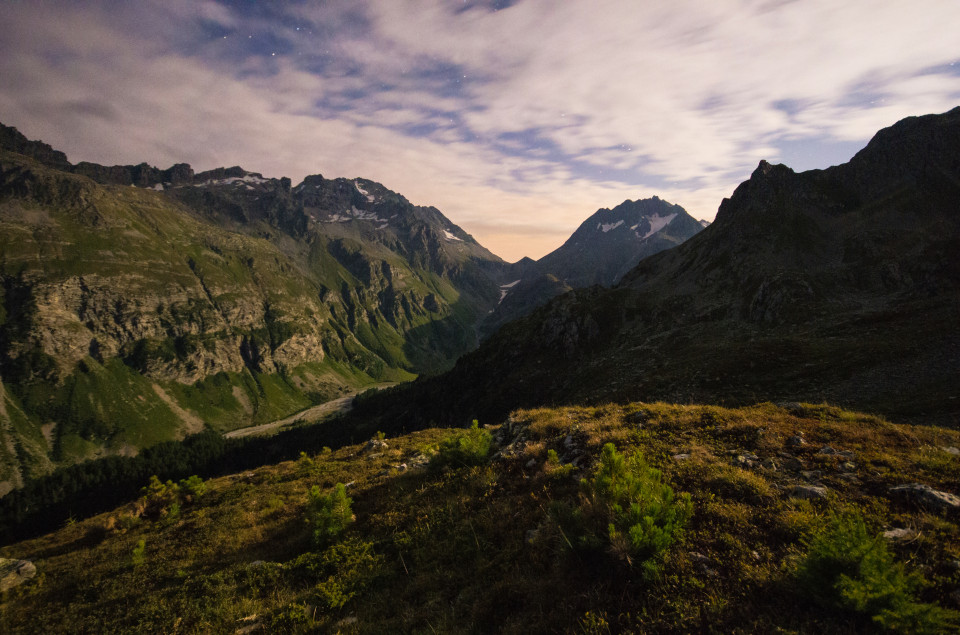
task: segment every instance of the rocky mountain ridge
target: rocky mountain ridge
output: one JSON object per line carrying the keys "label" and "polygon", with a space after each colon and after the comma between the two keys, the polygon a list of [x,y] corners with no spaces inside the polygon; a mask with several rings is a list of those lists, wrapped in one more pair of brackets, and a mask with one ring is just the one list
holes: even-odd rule
{"label": "rocky mountain ridge", "polygon": [[112,453],[134,453],[144,446],[210,427],[222,431],[263,423],[375,382],[393,382],[442,371],[478,343],[478,323],[496,309],[511,269],[435,208],[418,206],[375,181],[310,175],[294,187],[288,178],[268,178],[237,166],[196,173],[187,163],[160,169],[149,165],[105,166],[84,162],[71,164],[63,154],[0,123],[0,309],[0,494],[55,465]]}
{"label": "rocky mountain ridge", "polygon": [[577,288],[586,288],[594,285],[611,286],[643,259],[661,251],[674,247],[700,232],[704,226],[681,207],[654,197],[637,201],[627,200],[612,209],[602,208],[586,219],[563,245],[537,261],[525,259],[509,266],[507,276],[512,281],[501,285],[501,299],[493,313],[485,319],[482,328],[486,334],[495,332],[503,324],[528,314],[552,298]]}
{"label": "rocky mountain ridge", "polygon": [[0,276],[3,280],[0,319],[0,377],[2,381],[0,488],[5,491],[54,464],[116,452],[124,453],[210,426],[221,431],[267,421],[373,382],[407,380],[415,373],[436,372],[476,345],[476,323],[498,298],[496,274],[502,263],[434,208],[421,208],[372,181],[310,177],[295,190],[288,179],[268,179],[235,166],[196,174],[184,163],[163,171],[147,166],[73,165],[46,144],[25,141],[13,128],[0,129]]}
{"label": "rocky mountain ridge", "polygon": [[[715,222],[682,245],[647,258],[610,289],[596,287],[566,293],[522,320],[507,325],[475,352],[464,357],[448,375],[412,386],[407,398],[381,408],[395,418],[455,421],[457,416],[497,419],[516,407],[639,399],[677,402],[739,404],[768,400],[829,401],[879,413],[896,420],[960,426],[960,259],[960,107],[944,114],[910,118],[882,131],[846,165],[800,173],[765,162],[721,206]],[[426,394],[456,395],[446,400],[427,400]]]}

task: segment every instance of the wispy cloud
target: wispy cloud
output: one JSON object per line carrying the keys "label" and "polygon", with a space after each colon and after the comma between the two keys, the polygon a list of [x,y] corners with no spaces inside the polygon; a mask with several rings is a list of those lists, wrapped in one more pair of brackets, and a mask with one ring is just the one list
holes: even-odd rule
{"label": "wispy cloud", "polygon": [[262,3],[171,0],[129,3],[103,2],[6,3],[0,6],[0,119],[65,150],[72,159],[109,163],[189,161],[200,170],[228,163],[297,180],[310,173],[374,178],[418,203],[435,205],[503,257],[539,256],[555,247],[595,208],[656,194],[709,220],[722,199],[764,158],[807,168],[841,162],[878,129],[908,115],[944,111],[960,102],[960,70],[951,26],[960,24],[960,4],[930,0],[910,3],[713,1],[556,3],[543,0],[462,3],[404,0]]}

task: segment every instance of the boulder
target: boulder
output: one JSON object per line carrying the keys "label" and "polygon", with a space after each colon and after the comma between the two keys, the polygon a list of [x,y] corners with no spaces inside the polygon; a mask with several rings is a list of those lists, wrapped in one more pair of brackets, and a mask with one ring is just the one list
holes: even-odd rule
{"label": "boulder", "polygon": [[26,581],[35,577],[36,573],[36,567],[32,562],[25,560],[20,560],[0,558],[0,592],[6,591],[21,584]]}
{"label": "boulder", "polygon": [[960,497],[947,492],[936,490],[926,484],[913,483],[893,487],[888,490],[893,495],[936,510],[947,511],[960,509]]}
{"label": "boulder", "polygon": [[797,498],[812,500],[819,500],[827,498],[827,488],[821,486],[805,485],[795,485],[790,491],[790,495]]}
{"label": "boulder", "polygon": [[906,528],[894,528],[889,530],[884,531],[882,535],[885,539],[893,541],[904,541],[911,540],[917,536],[916,532],[914,530]]}

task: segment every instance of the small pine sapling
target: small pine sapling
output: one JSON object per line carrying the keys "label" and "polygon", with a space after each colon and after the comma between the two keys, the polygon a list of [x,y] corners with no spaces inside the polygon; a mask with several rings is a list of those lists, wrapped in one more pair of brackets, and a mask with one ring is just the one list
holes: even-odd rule
{"label": "small pine sapling", "polygon": [[355,519],[351,507],[353,501],[346,493],[346,489],[344,483],[337,483],[333,491],[327,494],[322,493],[319,487],[315,485],[309,490],[306,515],[306,519],[313,531],[313,540],[315,547],[322,549],[333,543]]}

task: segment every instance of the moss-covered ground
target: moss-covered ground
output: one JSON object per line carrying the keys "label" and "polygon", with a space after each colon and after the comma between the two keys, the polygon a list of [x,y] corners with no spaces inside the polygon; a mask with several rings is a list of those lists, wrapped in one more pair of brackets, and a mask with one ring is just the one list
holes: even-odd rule
{"label": "moss-covered ground", "polygon": [[[97,632],[590,633],[702,632],[735,633],[825,633],[878,632],[869,614],[826,603],[799,580],[798,572],[813,537],[839,515],[856,514],[905,571],[920,575],[926,582],[914,590],[916,603],[960,609],[960,512],[935,509],[893,496],[890,487],[915,482],[957,494],[960,481],[960,433],[939,428],[901,425],[827,405],[767,403],[741,408],[635,403],[624,405],[520,411],[491,428],[498,454],[481,466],[429,469],[423,462],[454,431],[433,429],[328,452],[209,481],[204,495],[152,515],[135,501],[106,514],[70,524],[51,534],[0,549],[0,557],[32,559],[39,576],[2,596],[0,630],[11,633]],[[560,503],[574,509],[584,504],[582,479],[593,474],[602,446],[610,441],[624,454],[641,453],[675,491],[692,495],[692,516],[678,539],[665,552],[651,575],[612,546],[573,550],[554,512]],[[311,486],[331,493],[338,482],[346,484],[355,518],[333,546],[315,546],[305,512]],[[812,499],[796,486],[820,487]],[[897,540],[880,534],[903,528]]]}

